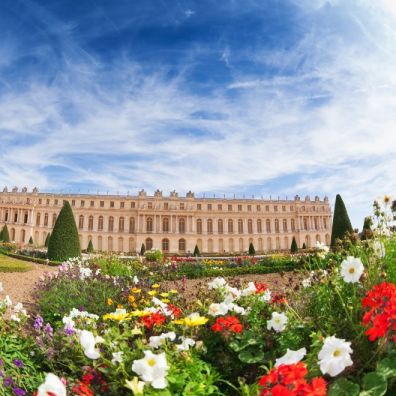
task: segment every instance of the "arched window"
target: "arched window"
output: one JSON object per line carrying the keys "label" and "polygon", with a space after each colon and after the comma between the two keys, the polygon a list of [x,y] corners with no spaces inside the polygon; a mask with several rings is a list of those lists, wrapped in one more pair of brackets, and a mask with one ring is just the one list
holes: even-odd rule
{"label": "arched window", "polygon": [[230,233],[230,234],[234,232],[233,221],[234,220],[230,219],[228,221],[228,233]]}
{"label": "arched window", "polygon": [[210,218],[208,221],[207,219],[207,232],[208,234],[212,234],[213,232],[213,222]]}
{"label": "arched window", "polygon": [[[220,219],[218,221],[218,234],[223,234],[223,221],[224,220]],[[220,250],[223,251],[223,249]]]}
{"label": "arched window", "polygon": [[129,233],[134,233],[135,231],[135,218],[131,217],[129,221]]}
{"label": "arched window", "polygon": [[44,226],[48,226],[48,213],[45,213],[44,220]]}
{"label": "arched window", "polygon": [[[6,223],[8,221],[8,217],[9,215],[8,210],[6,210],[4,220]],[[37,225],[39,225],[38,223]]]}
{"label": "arched window", "polygon": [[148,217],[146,220],[146,231],[148,232],[152,232],[153,230],[153,221],[152,217]]}
{"label": "arched window", "polygon": [[276,237],[276,250],[280,250],[281,248],[280,238],[278,237]]}
{"label": "arched window", "polygon": [[325,218],[323,218],[323,223],[324,229],[327,229],[327,219]]}
{"label": "arched window", "polygon": [[11,241],[15,241],[15,235],[16,233],[14,228],[12,228],[11,231]]}
{"label": "arched window", "polygon": [[108,231],[111,232],[113,231],[114,227],[114,217],[110,216],[108,222]]}
{"label": "arched window", "polygon": [[330,245],[330,236],[331,235],[327,234],[325,236],[326,245]]}
{"label": "arched window", "polygon": [[[124,232],[124,224],[125,222],[124,217],[120,217],[119,220],[119,232]],[[121,249],[120,251],[122,251]]]}
{"label": "arched window", "polygon": [[319,234],[317,234],[316,237],[316,242],[322,243],[321,242],[321,238]]}
{"label": "arched window", "polygon": [[130,237],[129,240],[129,251],[130,253],[134,253],[136,249],[135,248],[135,243],[134,238]]}
{"label": "arched window", "polygon": [[28,212],[25,212],[24,215],[24,223],[25,225],[28,221]]}
{"label": "arched window", "polygon": [[79,229],[83,229],[84,225],[84,217],[85,216],[81,215],[79,217]]}
{"label": "arched window", "polygon": [[197,245],[200,251],[202,252],[202,239],[198,239],[197,241]]}
{"label": "arched window", "polygon": [[240,219],[238,221],[238,233],[241,234],[243,233],[243,221],[244,220]]}
{"label": "arched window", "polygon": [[303,221],[304,230],[308,230],[308,223],[307,218],[304,218]]}
{"label": "arched window", "polygon": [[263,240],[264,239],[260,238],[258,240],[258,249],[261,253],[263,250]]}
{"label": "arched window", "polygon": [[248,222],[248,233],[251,234],[253,233],[253,223],[252,219],[249,219]]}
{"label": "arched window", "polygon": [[284,238],[284,249],[288,249],[292,246],[289,246],[289,240],[287,236],[285,237]]}
{"label": "arched window", "polygon": [[278,233],[280,232],[279,224],[279,220],[277,219],[275,219],[275,232]]}
{"label": "arched window", "polygon": [[92,215],[90,217],[89,215],[88,230],[92,231],[93,229],[93,227],[94,219]]}
{"label": "arched window", "polygon": [[57,219],[57,215],[54,213],[52,217],[52,227],[54,227]]}
{"label": "arched window", "polygon": [[163,239],[162,242],[162,251],[165,252],[169,252],[169,239]]}
{"label": "arched window", "polygon": [[224,243],[223,239],[219,239],[218,243],[219,245],[219,253],[223,253],[224,251]]}
{"label": "arched window", "polygon": [[[99,216],[98,223],[98,231],[102,231],[103,229],[104,220],[103,216]],[[99,244],[99,239],[98,241],[98,246]],[[99,250],[101,250],[100,248]],[[99,249],[99,246],[98,247]]]}
{"label": "arched window", "polygon": [[272,241],[270,237],[268,237],[267,240],[267,250],[270,251],[272,250]]}
{"label": "arched window", "polygon": [[229,252],[234,252],[234,242],[232,238],[230,238],[228,242],[228,246]]}
{"label": "arched window", "polygon": [[291,219],[291,231],[294,232],[295,230],[295,220],[293,219]]}
{"label": "arched window", "polygon": [[21,231],[21,242],[24,243],[26,238],[26,232],[23,228]]}
{"label": "arched window", "polygon": [[262,223],[261,219],[258,219],[257,222],[257,231],[258,233],[262,233]]}
{"label": "arched window", "polygon": [[309,235],[306,235],[305,241],[307,249],[308,248],[312,247],[311,246],[311,239]]}
{"label": "arched window", "polygon": [[202,234],[202,221],[203,220],[199,219],[197,221],[197,234]]}
{"label": "arched window", "polygon": [[185,233],[185,218],[179,218],[179,233]]}
{"label": "arched window", "polygon": [[271,223],[269,219],[267,219],[266,222],[266,231],[267,233],[271,233]]}
{"label": "arched window", "polygon": [[113,251],[113,239],[110,235],[108,238],[108,249],[106,250],[110,251]]}
{"label": "arched window", "polygon": [[153,240],[150,238],[146,238],[145,243],[146,250],[151,250],[153,247]]}
{"label": "arched window", "polygon": [[239,252],[243,252],[244,250],[244,242],[242,238],[239,238]]}
{"label": "arched window", "polygon": [[163,232],[169,232],[169,219],[170,218],[167,217],[163,218],[162,223],[162,228]]}
{"label": "arched window", "polygon": [[317,217],[314,217],[314,224],[315,230],[318,230],[319,229],[318,225],[318,221]]}
{"label": "arched window", "polygon": [[214,240],[210,239],[208,241],[208,251],[209,253],[213,253],[213,241]]}
{"label": "arched window", "polygon": [[[36,225],[39,226],[40,226],[41,218],[41,214],[39,213],[37,213],[36,218]],[[6,216],[6,220],[7,222],[8,213],[7,211]]]}
{"label": "arched window", "polygon": [[285,218],[283,221],[283,232],[287,232],[288,230],[287,224],[287,220]]}
{"label": "arched window", "polygon": [[186,250],[186,243],[185,239],[180,239],[178,244],[179,246],[179,251],[181,252],[185,252]]}
{"label": "arched window", "polygon": [[103,249],[103,247],[102,236],[98,236],[98,251],[102,251]]}
{"label": "arched window", "polygon": [[118,250],[119,252],[123,252],[124,250],[123,243],[123,239],[124,238],[120,237],[118,239]]}

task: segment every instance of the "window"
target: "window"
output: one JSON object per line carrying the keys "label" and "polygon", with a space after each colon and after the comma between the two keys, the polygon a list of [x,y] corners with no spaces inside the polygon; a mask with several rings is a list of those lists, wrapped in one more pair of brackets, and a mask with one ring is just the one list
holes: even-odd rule
{"label": "window", "polygon": [[153,207],[153,203],[152,202],[148,202],[148,209],[152,209]]}
{"label": "window", "polygon": [[54,213],[52,217],[52,227],[54,227],[57,219],[57,215]]}
{"label": "window", "polygon": [[104,201],[100,201],[100,207],[104,207]]}
{"label": "window", "polygon": [[286,211],[286,206],[282,206],[282,211],[286,212],[284,211]]}
{"label": "window", "polygon": [[285,218],[283,221],[283,231],[286,232],[288,231],[287,221]]}
{"label": "window", "polygon": [[85,201],[83,200],[81,200],[80,205],[82,207],[86,206],[85,205]]}
{"label": "window", "polygon": [[228,211],[232,211],[233,209],[232,210],[232,206],[230,203],[228,206]]}
{"label": "window", "polygon": [[75,206],[75,200],[72,200],[72,206]]}
{"label": "window", "polygon": [[197,221],[197,232],[198,234],[202,234],[202,221],[203,220],[199,219]]}
{"label": "window", "polygon": [[228,221],[228,233],[232,233],[234,232],[233,221],[234,220],[230,219]]}
{"label": "window", "polygon": [[[55,199],[54,201],[54,205],[58,205],[58,199]],[[29,203],[30,203],[30,202],[29,201]]]}
{"label": "window", "polygon": [[208,221],[207,219],[207,232],[208,234],[212,234],[213,232],[213,222],[210,218]]}
{"label": "window", "polygon": [[114,217],[110,216],[108,222],[108,231],[111,232],[113,231],[114,227]]}
{"label": "window", "polygon": [[47,198],[46,203],[47,206],[50,205],[50,199],[48,199]]}
{"label": "window", "polygon": [[274,205],[274,211],[277,212],[278,210],[278,206],[276,205]]}
{"label": "window", "polygon": [[164,210],[168,210],[169,208],[169,204],[168,203],[164,203]]}
{"label": "window", "polygon": [[79,217],[79,229],[83,229],[84,225],[84,217],[85,216],[81,215]]}
{"label": "window", "polygon": [[131,208],[134,209],[135,207],[135,202],[131,202]]}
{"label": "window", "polygon": [[239,204],[238,207],[238,211],[242,211],[242,205]]}
{"label": "window", "polygon": [[135,231],[135,218],[131,217],[129,221],[129,233],[134,233]]}
{"label": "window", "polygon": [[150,250],[153,249],[153,240],[151,238],[147,238],[145,241],[145,244],[146,250]]}
{"label": "window", "polygon": [[197,210],[202,210],[202,205],[201,204],[197,204]]}
{"label": "window", "polygon": [[42,200],[41,197],[38,201],[40,205],[42,204]]}
{"label": "window", "polygon": [[89,215],[88,226],[88,230],[91,231],[93,230],[93,225],[94,219],[92,215],[90,217]]}
{"label": "window", "polygon": [[110,201],[110,208],[114,208],[115,204],[114,206],[114,201]]}
{"label": "window", "polygon": [[267,205],[266,204],[265,209],[268,213],[270,209],[269,210],[269,205]]}
{"label": "window", "polygon": [[267,233],[271,233],[271,223],[269,219],[267,219],[266,222],[266,231]]}
{"label": "window", "polygon": [[210,211],[212,210],[212,204],[208,204],[207,206],[207,210]]}
{"label": "window", "polygon": [[48,213],[45,213],[44,220],[44,226],[48,226]]}
{"label": "window", "polygon": [[24,217],[24,223],[26,224],[28,221],[28,214],[29,213],[25,212]]}
{"label": "window", "polygon": [[279,224],[279,220],[277,219],[275,219],[275,232],[278,233],[280,232]]}
{"label": "window", "polygon": [[323,218],[323,223],[324,229],[327,229],[327,219],[325,218]]}
{"label": "window", "polygon": [[[37,213],[36,220],[36,225],[39,226],[40,226],[41,216],[41,214],[39,213]],[[8,212],[7,211],[5,221],[7,221],[8,216]]]}
{"label": "window", "polygon": [[90,207],[94,207],[94,201],[90,201]]}
{"label": "window", "polygon": [[257,212],[260,212],[261,211],[261,207],[262,206],[258,205],[256,207]]}
{"label": "window", "polygon": [[125,202],[120,202],[120,208],[125,208]]}
{"label": "window", "polygon": [[15,213],[14,216],[14,222],[17,223],[18,219],[18,213]]}
{"label": "window", "polygon": [[243,233],[243,221],[244,220],[240,219],[238,221],[238,233],[241,234]]}
{"label": "window", "polygon": [[186,243],[185,239],[180,239],[178,244],[179,246],[179,251],[181,252],[185,252],[186,250]]}
{"label": "window", "polygon": [[153,230],[153,221],[152,217],[148,217],[146,220],[146,231],[148,232],[152,232]]}
{"label": "window", "polygon": [[262,223],[261,219],[258,219],[257,222],[257,231],[258,233],[262,233]]}
{"label": "window", "polygon": [[249,219],[248,222],[248,233],[252,234],[253,232],[253,223],[252,219]]}
{"label": "window", "polygon": [[185,220],[184,218],[180,218],[179,221],[179,233],[185,233]]}
{"label": "window", "polygon": [[180,210],[184,210],[185,208],[185,207],[184,203],[180,203],[180,207],[179,205]]}
{"label": "window", "polygon": [[224,220],[220,219],[218,221],[218,232],[219,234],[223,234],[223,221]]}
{"label": "window", "polygon": [[250,211],[252,211],[252,206],[250,205],[247,206],[248,211],[252,212]]}
{"label": "window", "polygon": [[164,252],[168,252],[169,250],[169,240],[167,239],[163,239],[162,242],[162,251]]}
{"label": "window", "polygon": [[221,211],[222,211],[222,204],[218,204],[218,210]]}
{"label": "window", "polygon": [[119,226],[118,228],[119,232],[124,232],[124,227],[125,221],[124,217],[120,217],[119,220]]}
{"label": "window", "polygon": [[295,231],[295,220],[293,219],[291,219],[291,231],[295,232],[293,231]]}
{"label": "window", "polygon": [[101,231],[103,230],[103,226],[104,222],[103,216],[99,216],[98,223],[98,230]]}
{"label": "window", "polygon": [[162,225],[162,231],[165,232],[169,232],[169,219],[170,218],[167,217],[163,218]]}
{"label": "window", "polygon": [[316,230],[320,229],[318,227],[318,221],[317,217],[314,217],[314,224],[315,230]]}
{"label": "window", "polygon": [[290,206],[290,211],[293,211],[294,209],[294,207],[292,206]]}

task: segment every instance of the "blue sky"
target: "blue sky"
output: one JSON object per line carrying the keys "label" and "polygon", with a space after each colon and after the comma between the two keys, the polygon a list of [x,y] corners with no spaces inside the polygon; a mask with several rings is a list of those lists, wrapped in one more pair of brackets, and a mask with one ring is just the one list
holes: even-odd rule
{"label": "blue sky", "polygon": [[277,197],[328,195],[332,201],[337,193],[342,194],[356,228],[361,226],[363,216],[371,213],[371,202],[377,197],[396,192],[396,3],[391,0],[368,1],[314,0],[226,0],[216,1],[116,0],[47,1],[41,0],[1,0],[0,5],[0,25],[2,29],[0,46],[0,185],[37,186],[44,191],[134,193],[142,187],[151,192],[158,188],[166,193],[174,189],[182,193],[191,189],[198,194]]}

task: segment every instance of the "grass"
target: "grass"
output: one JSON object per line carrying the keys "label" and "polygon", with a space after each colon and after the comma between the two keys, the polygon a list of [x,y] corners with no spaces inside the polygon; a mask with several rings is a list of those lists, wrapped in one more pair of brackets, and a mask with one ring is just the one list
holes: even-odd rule
{"label": "grass", "polygon": [[0,254],[0,272],[25,272],[30,270],[33,268],[31,264],[30,263],[19,260]]}

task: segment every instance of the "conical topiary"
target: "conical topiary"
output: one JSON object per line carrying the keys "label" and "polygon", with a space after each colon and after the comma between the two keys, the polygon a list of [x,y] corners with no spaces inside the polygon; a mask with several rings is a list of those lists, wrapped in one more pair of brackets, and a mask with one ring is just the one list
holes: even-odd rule
{"label": "conical topiary", "polygon": [[93,240],[89,240],[89,242],[87,248],[87,253],[93,253],[94,251],[94,249],[92,241]]}
{"label": "conical topiary", "polygon": [[335,206],[333,220],[331,240],[331,245],[333,248],[336,244],[337,239],[343,240],[347,233],[352,233],[353,229],[345,206],[341,197],[338,193],[336,197]]}
{"label": "conical topiary", "polygon": [[48,259],[56,261],[64,261],[70,258],[79,257],[81,252],[79,237],[72,209],[68,201],[65,202],[58,216],[49,241],[48,250]]}
{"label": "conical topiary", "polygon": [[45,245],[44,243],[45,247],[46,247],[48,248],[51,235],[51,233],[48,233],[45,240]]}
{"label": "conical topiary", "polygon": [[198,245],[195,245],[194,252],[193,251],[193,256],[198,257],[201,255]]}
{"label": "conical topiary", "polygon": [[371,239],[373,235],[373,231],[371,230],[371,226],[373,223],[372,217],[370,216],[366,216],[368,217],[365,217],[362,231],[361,236],[361,240]]}
{"label": "conical topiary", "polygon": [[306,245],[307,244],[303,243],[302,249],[306,249]]}
{"label": "conical topiary", "polygon": [[142,256],[144,255],[146,250],[145,245],[146,244],[142,243],[140,251],[140,255]]}
{"label": "conical topiary", "polygon": [[254,246],[252,242],[250,242],[249,247],[249,255],[255,255],[256,251],[255,253],[255,249]]}
{"label": "conical topiary", "polygon": [[2,230],[0,234],[0,240],[3,242],[10,242],[10,238],[7,225],[5,224],[2,229]]}
{"label": "conical topiary", "polygon": [[298,246],[295,238],[294,235],[292,240],[291,247],[291,253],[295,253],[298,252]]}
{"label": "conical topiary", "polygon": [[28,244],[31,245],[33,245],[34,244],[32,236],[30,236]]}

